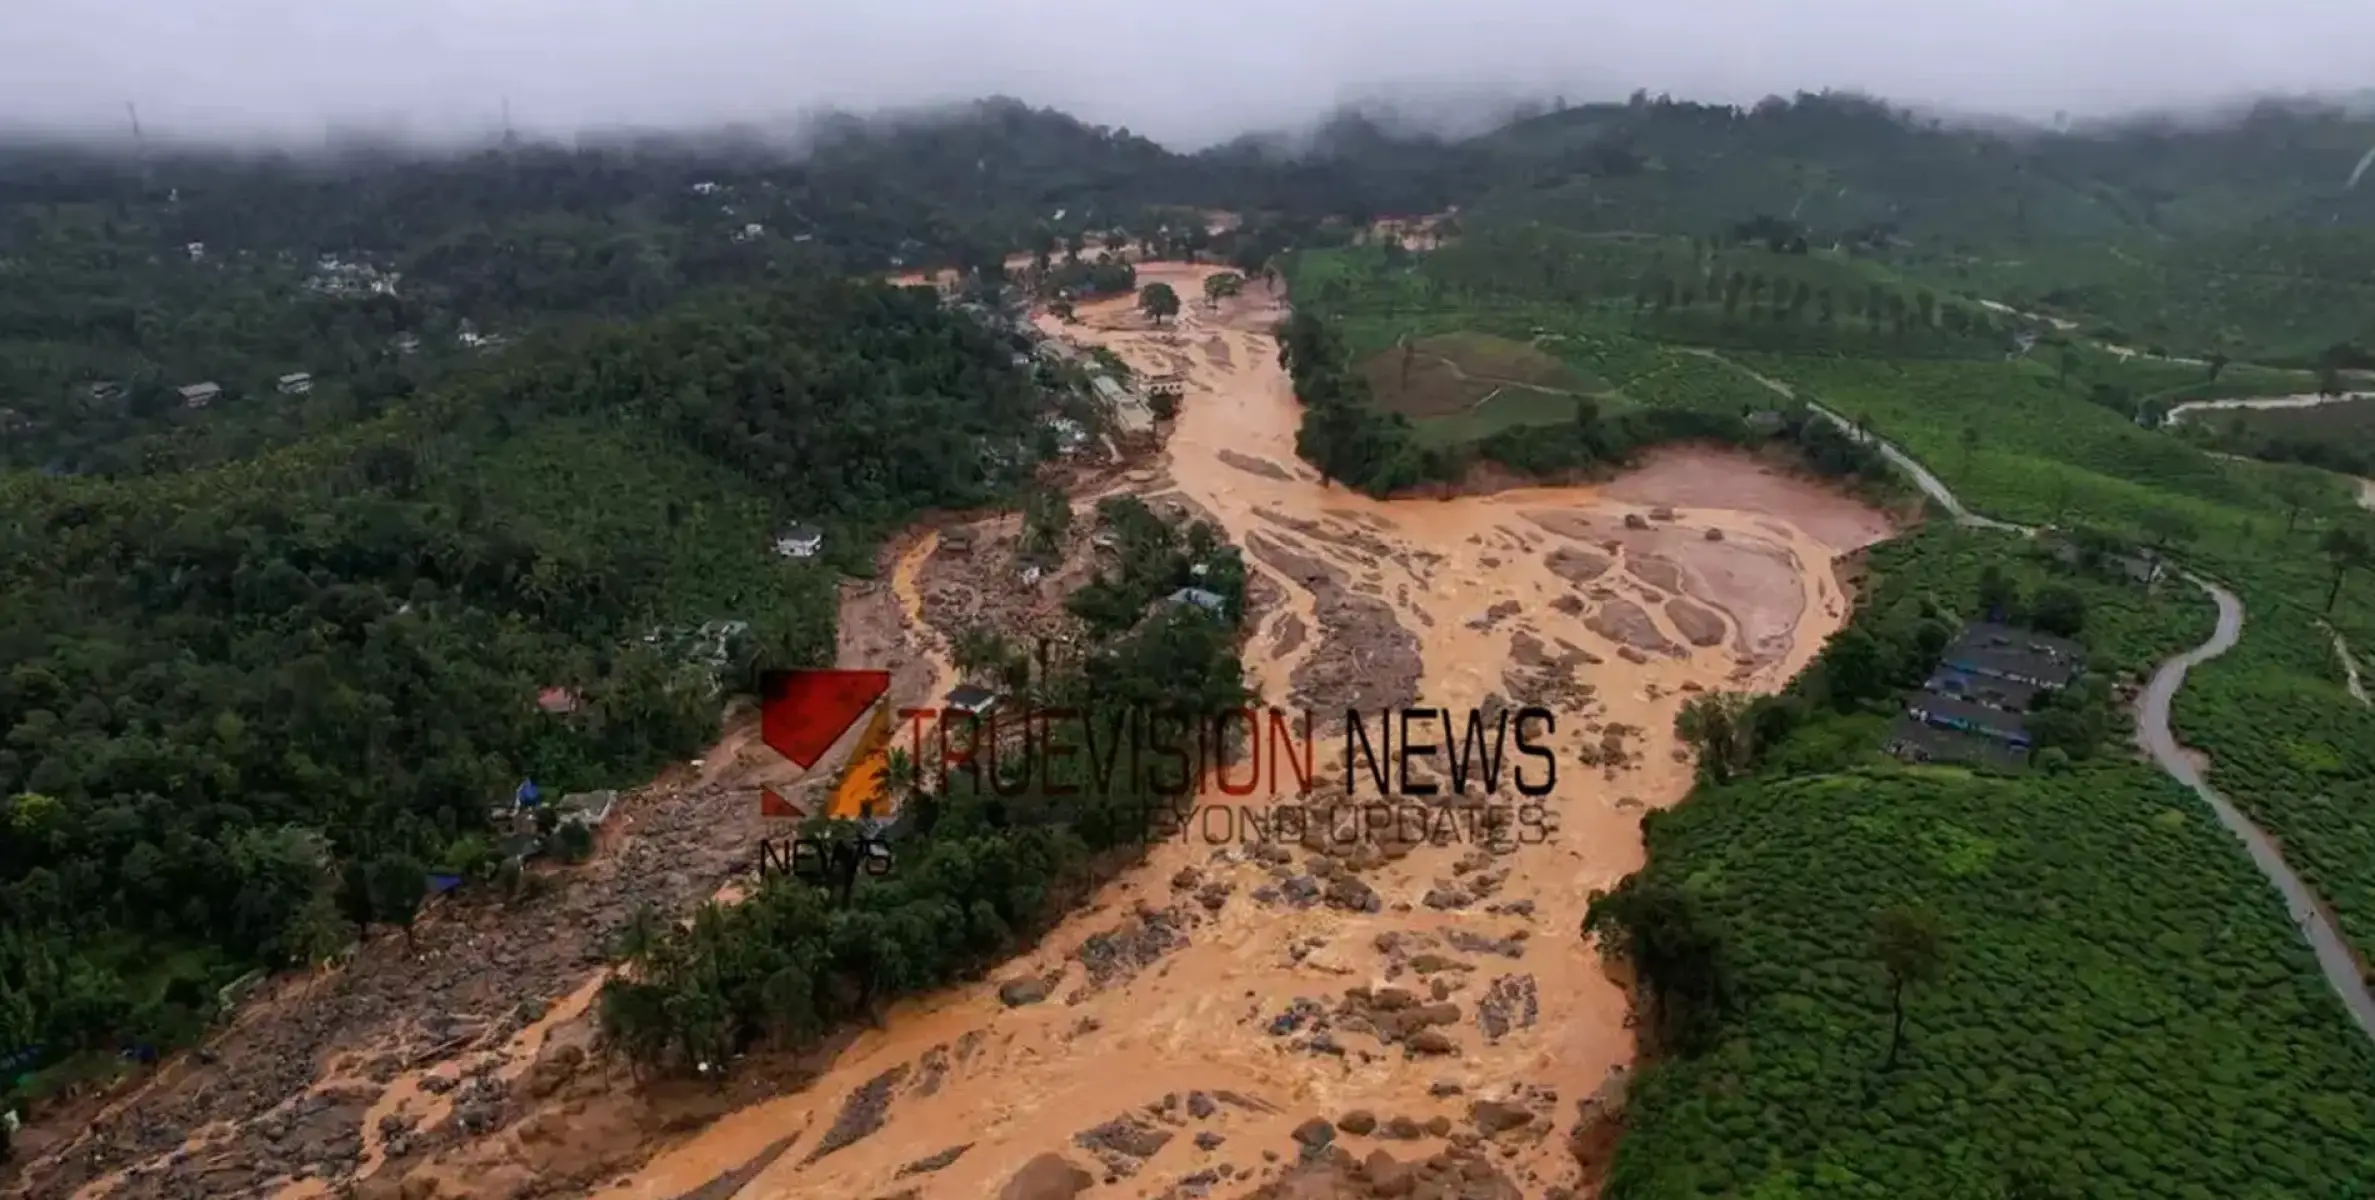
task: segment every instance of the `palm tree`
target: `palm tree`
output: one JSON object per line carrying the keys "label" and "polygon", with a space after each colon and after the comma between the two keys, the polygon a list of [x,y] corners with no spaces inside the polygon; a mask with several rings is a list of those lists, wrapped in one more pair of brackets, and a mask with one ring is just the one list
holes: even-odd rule
{"label": "palm tree", "polygon": [[1891,985],[1892,1033],[1883,1071],[1894,1069],[1902,1046],[1905,1024],[1904,996],[1909,988],[1933,980],[1943,967],[1943,941],[1935,914],[1924,908],[1897,905],[1878,914],[1874,922],[1873,955],[1887,974]]}

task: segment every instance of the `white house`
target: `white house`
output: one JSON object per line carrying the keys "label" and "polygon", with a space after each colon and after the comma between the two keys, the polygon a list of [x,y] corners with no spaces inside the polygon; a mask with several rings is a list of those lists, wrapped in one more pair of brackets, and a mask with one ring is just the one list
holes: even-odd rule
{"label": "white house", "polygon": [[302,395],[310,392],[312,384],[310,374],[300,371],[282,375],[277,381],[277,390],[283,395]]}
{"label": "white house", "polygon": [[780,556],[799,559],[810,559],[822,550],[823,532],[807,526],[795,526],[775,541],[774,551]]}
{"label": "white house", "polygon": [[180,387],[178,392],[186,408],[201,409],[210,405],[221,393],[220,386],[212,382],[204,382]]}
{"label": "white house", "polygon": [[206,251],[205,243],[194,241],[186,245],[185,249],[188,259],[193,262],[203,261]]}
{"label": "white house", "polygon": [[592,792],[567,794],[563,797],[557,810],[558,822],[583,825],[591,831],[599,831],[615,812],[619,796],[616,790],[606,789]]}
{"label": "white house", "polygon": [[1208,612],[1219,613],[1225,610],[1226,600],[1221,596],[1204,588],[1181,588],[1168,597],[1168,602],[1175,605],[1182,604],[1191,604]]}

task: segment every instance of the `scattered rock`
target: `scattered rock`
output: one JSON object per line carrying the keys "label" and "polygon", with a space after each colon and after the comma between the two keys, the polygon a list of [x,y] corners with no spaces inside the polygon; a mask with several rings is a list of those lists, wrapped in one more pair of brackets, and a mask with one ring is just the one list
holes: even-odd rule
{"label": "scattered rock", "polygon": [[[1074,1144],[1094,1154],[1105,1169],[1106,1183],[1135,1175],[1144,1161],[1159,1152],[1174,1136],[1171,1132],[1152,1126],[1132,1115],[1124,1115],[1074,1135]],[[1162,1111],[1163,1105],[1159,1102],[1149,1106],[1150,1111]],[[1175,1105],[1178,1097],[1174,1096],[1170,1100]]]}
{"label": "scattered rock", "polygon": [[938,1171],[954,1163],[972,1146],[971,1142],[953,1146],[903,1166],[896,1174],[901,1178]]}
{"label": "scattered rock", "polygon": [[1711,542],[1719,542],[1724,540],[1725,535],[1721,528],[1711,527],[1705,530],[1704,539]]}
{"label": "scattered rock", "polygon": [[1377,1127],[1377,1118],[1367,1109],[1355,1109],[1344,1114],[1337,1120],[1336,1127],[1345,1133],[1357,1136],[1367,1136]]}
{"label": "scattered rock", "polygon": [[1308,1149],[1318,1149],[1331,1143],[1335,1137],[1336,1127],[1324,1118],[1314,1117],[1296,1127],[1292,1135],[1295,1141]]}
{"label": "scattered rock", "polygon": [[1624,528],[1631,530],[1647,530],[1651,528],[1648,519],[1638,513],[1628,513],[1623,519]]}
{"label": "scattered rock", "polygon": [[1693,645],[1703,647],[1716,646],[1724,640],[1724,625],[1721,617],[1712,610],[1686,597],[1677,596],[1667,600],[1665,607],[1666,613],[1676,628]]}
{"label": "scattered rock", "polygon": [[1089,1173],[1056,1153],[1048,1152],[1031,1159],[997,1194],[997,1200],[1070,1200],[1096,1182]]}
{"label": "scattered rock", "polygon": [[1363,1164],[1363,1173],[1367,1181],[1369,1194],[1378,1197],[1401,1197],[1411,1193],[1415,1181],[1410,1169],[1382,1149],[1372,1151]]}
{"label": "scattered rock", "polygon": [[560,1045],[539,1056],[523,1081],[523,1085],[530,1099],[542,1099],[551,1095],[576,1073],[583,1063],[585,1051],[577,1045]]}
{"label": "scattered rock", "polygon": [[893,1090],[909,1073],[909,1066],[903,1063],[883,1072],[850,1092],[833,1124],[803,1162],[810,1163],[864,1139],[880,1129],[884,1123]]}
{"label": "scattered rock", "polygon": [[1134,1117],[1125,1115],[1076,1134],[1073,1140],[1076,1145],[1101,1156],[1118,1155],[1134,1159],[1150,1158],[1172,1139],[1172,1133],[1145,1124]]}
{"label": "scattered rock", "polygon": [[1534,1121],[1534,1114],[1521,1107],[1496,1100],[1481,1100],[1471,1105],[1470,1120],[1487,1137],[1529,1125]]}
{"label": "scattered rock", "polygon": [[1331,907],[1353,912],[1374,913],[1382,910],[1383,900],[1374,889],[1354,875],[1341,873],[1331,879],[1325,891],[1325,898]]}
{"label": "scattered rock", "polygon": [[1536,982],[1530,974],[1497,977],[1489,987],[1485,996],[1477,1002],[1477,1023],[1489,1040],[1497,1040],[1512,1029],[1533,1027],[1539,1016],[1539,1002]]}
{"label": "scattered rock", "polygon": [[1598,610],[1585,620],[1586,627],[1598,634],[1620,644],[1620,654],[1626,649],[1669,655],[1680,653],[1680,649],[1659,630],[1645,609],[1632,601],[1621,597],[1613,597],[1602,602]]}
{"label": "scattered rock", "polygon": [[1042,976],[1022,976],[1007,981],[999,987],[999,998],[1008,1007],[1019,1007],[1040,1003],[1046,999],[1050,990],[1050,983]]}

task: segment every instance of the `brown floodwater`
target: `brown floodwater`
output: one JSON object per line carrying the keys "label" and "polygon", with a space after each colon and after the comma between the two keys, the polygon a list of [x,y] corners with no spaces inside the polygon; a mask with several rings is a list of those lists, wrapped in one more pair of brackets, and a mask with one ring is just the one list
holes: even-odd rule
{"label": "brown floodwater", "polygon": [[[1293,452],[1299,410],[1269,334],[1276,300],[1258,285],[1216,311],[1200,299],[1205,266],[1141,264],[1141,281],[1169,281],[1187,301],[1173,329],[1152,329],[1125,299],[1084,307],[1075,326],[1043,320],[1049,333],[1106,346],[1144,373],[1183,372],[1188,386],[1159,473],[1135,489],[1173,497],[1224,526],[1233,541],[1287,552],[1247,557],[1275,602],[1256,614],[1245,665],[1269,702],[1287,706],[1324,655],[1344,658],[1355,678],[1395,671],[1391,636],[1327,625],[1326,614],[1386,612],[1416,640],[1416,703],[1457,711],[1515,693],[1528,666],[1559,658],[1590,697],[1556,702],[1560,784],[1547,801],[1557,832],[1489,863],[1507,876],[1485,903],[1442,911],[1422,899],[1455,879],[1474,845],[1427,846],[1361,875],[1384,901],[1376,913],[1259,903],[1248,893],[1271,879],[1247,855],[1194,838],[1164,843],[992,980],[895,1006],[881,1027],[860,1033],[814,1087],[730,1113],[600,1194],[675,1200],[795,1139],[739,1192],[743,1200],[845,1199],[903,1192],[962,1200],[990,1196],[1031,1157],[1053,1149],[1103,1175],[1074,1135],[1178,1093],[1234,1093],[1203,1127],[1226,1136],[1214,1149],[1175,1135],[1099,1196],[1151,1196],[1218,1162],[1259,1169],[1264,1149],[1290,1158],[1295,1124],[1352,1109],[1465,1124],[1468,1101],[1529,1086],[1556,1090],[1562,1129],[1577,1101],[1632,1057],[1624,996],[1576,932],[1589,895],[1641,865],[1640,812],[1679,800],[1692,780],[1671,725],[1692,690],[1777,688],[1840,625],[1848,602],[1832,560],[1889,534],[1880,513],[1737,456],[1681,449],[1610,485],[1520,489],[1484,495],[1380,501],[1323,484]],[[1462,1009],[1455,1054],[1418,1057],[1349,1033],[1340,1054],[1315,1054],[1270,1029],[1298,996],[1332,1007],[1347,988],[1386,982],[1385,933],[1432,943],[1468,963],[1447,998]],[[1185,942],[1118,976],[1094,978],[1076,953],[1086,938],[1115,928],[1138,906],[1197,908],[1172,882],[1184,868],[1237,887],[1223,908],[1180,925]],[[853,1091],[892,1072],[879,1130],[809,1162]],[[1557,1137],[1527,1145],[1512,1163],[1531,1195],[1576,1173]],[[1535,1010],[1492,1037],[1473,1020],[1486,994],[1507,987]],[[1059,977],[1043,1003],[1006,1007],[998,982],[1041,972]],[[1590,768],[1576,757],[1617,723],[1629,728],[1622,767]],[[929,545],[903,556],[893,583],[909,616],[921,621],[914,574]],[[1497,942],[1523,932],[1518,956],[1449,949],[1453,936]],[[901,1167],[957,1146],[970,1146],[947,1167],[901,1176]],[[935,698],[955,677],[942,652],[932,674]],[[1424,1137],[1394,1152],[1405,1159],[1441,1144]],[[1242,1176],[1209,1194],[1240,1194],[1256,1186]],[[1464,1096],[1434,1095],[1438,1080],[1460,1083]]]}

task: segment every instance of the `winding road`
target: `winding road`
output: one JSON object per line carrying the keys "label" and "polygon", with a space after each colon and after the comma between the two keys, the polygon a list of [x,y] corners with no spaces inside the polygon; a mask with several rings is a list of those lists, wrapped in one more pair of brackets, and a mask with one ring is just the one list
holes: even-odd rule
{"label": "winding road", "polygon": [[2234,410],[2274,410],[2310,408],[2375,399],[2375,393],[2359,391],[2334,394],[2302,394],[2268,397],[2232,398],[2191,401],[2174,406],[2163,415],[2161,423],[2164,427],[2173,426],[2189,413],[2205,411]]}
{"label": "winding road", "polygon": [[[2225,827],[2243,843],[2254,865],[2279,893],[2329,983],[2363,1033],[2375,1041],[2375,996],[2330,912],[2284,858],[2271,837],[2210,785],[2199,768],[2185,753],[2169,725],[2171,703],[2190,669],[2230,651],[2239,641],[2245,611],[2240,599],[2223,585],[2189,572],[2184,577],[2210,595],[2218,608],[2214,634],[2202,644],[2160,663],[2139,703],[2136,742],[2164,772],[2199,795]],[[1990,518],[1968,509],[1944,482],[1903,449],[1867,431],[1858,430],[1847,418],[1809,399],[1800,398],[1792,388],[1711,351],[1700,352],[1744,372],[1780,395],[1798,400],[1854,437],[1867,442],[1912,479],[1922,492],[1964,526],[2032,535],[2036,529]]]}

